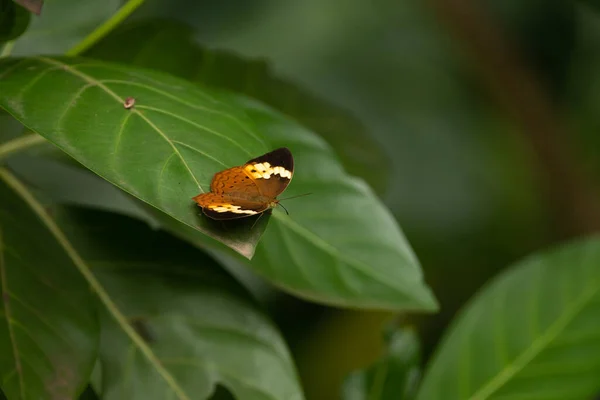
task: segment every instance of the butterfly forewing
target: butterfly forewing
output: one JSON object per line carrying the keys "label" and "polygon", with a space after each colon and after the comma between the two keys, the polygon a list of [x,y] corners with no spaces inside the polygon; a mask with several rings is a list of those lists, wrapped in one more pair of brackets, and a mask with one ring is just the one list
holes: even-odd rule
{"label": "butterfly forewing", "polygon": [[280,148],[249,161],[241,166],[232,168],[216,173],[211,183],[211,192],[198,195],[194,199],[203,210],[204,214],[213,219],[234,219],[257,215],[269,209],[277,202],[276,197],[285,190],[291,180],[293,172],[293,158],[291,152],[286,148]]}
{"label": "butterfly forewing", "polygon": [[243,167],[246,173],[256,180],[260,193],[264,196],[274,199],[285,190],[292,178],[294,166],[293,156],[287,148],[280,148],[248,161]]}
{"label": "butterfly forewing", "polygon": [[260,193],[257,185],[253,179],[244,172],[243,168],[238,166],[216,173],[212,180],[210,188],[212,193],[224,194],[225,193],[246,193],[249,195],[254,195],[258,196]]}

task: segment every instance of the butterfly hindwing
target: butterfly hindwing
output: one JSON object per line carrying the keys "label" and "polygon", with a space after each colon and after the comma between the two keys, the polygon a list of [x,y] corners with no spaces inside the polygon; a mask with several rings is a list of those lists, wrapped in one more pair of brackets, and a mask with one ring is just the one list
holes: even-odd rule
{"label": "butterfly hindwing", "polygon": [[270,208],[267,204],[236,198],[221,194],[211,193],[204,193],[193,198],[202,208],[205,215],[213,219],[220,220],[225,220],[242,218],[260,214]]}

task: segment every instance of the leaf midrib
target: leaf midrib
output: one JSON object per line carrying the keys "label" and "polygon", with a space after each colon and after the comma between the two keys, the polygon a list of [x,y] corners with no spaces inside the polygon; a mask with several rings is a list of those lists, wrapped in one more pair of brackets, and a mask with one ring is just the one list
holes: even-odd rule
{"label": "leaf midrib", "polygon": [[380,276],[370,273],[371,269],[367,264],[352,258],[346,256],[335,247],[324,240],[313,232],[302,226],[292,219],[284,217],[278,213],[273,213],[274,217],[305,238],[317,247],[337,258],[343,261],[354,269],[359,271],[382,285],[407,295],[411,293],[407,288],[400,285],[393,285],[390,280],[386,280]]}
{"label": "leaf midrib", "polygon": [[[123,104],[126,101],[114,92],[104,84],[96,79],[85,73],[76,69],[69,65],[60,61],[44,57],[35,57],[35,59],[47,64],[59,67],[69,73],[80,78],[93,86],[97,87],[113,98],[116,99],[119,104]],[[138,115],[143,120],[169,144],[188,172],[201,192],[204,192],[199,182],[179,150],[167,135],[144,114],[135,109],[135,107],[129,110],[129,111]]]}

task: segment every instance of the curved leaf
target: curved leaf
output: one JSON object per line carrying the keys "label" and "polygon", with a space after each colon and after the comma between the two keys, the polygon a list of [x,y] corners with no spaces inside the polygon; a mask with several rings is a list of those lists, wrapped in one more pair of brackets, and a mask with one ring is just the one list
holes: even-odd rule
{"label": "curved leaf", "polygon": [[424,282],[419,263],[393,216],[365,183],[346,174],[329,146],[315,134],[287,120],[277,113],[257,103],[240,98],[240,104],[246,106],[246,111],[261,127],[266,137],[277,146],[286,143],[294,152],[296,163],[294,182],[286,192],[286,197],[307,193],[312,195],[284,202],[291,215],[276,211],[251,263],[256,271],[292,292],[310,299],[342,306],[385,309],[406,309],[431,311],[437,309],[436,300]]}
{"label": "curved leaf", "polygon": [[298,86],[277,76],[265,60],[242,58],[232,53],[200,47],[194,39],[192,29],[181,22],[156,19],[148,19],[131,23],[120,27],[87,52],[86,56],[135,65],[165,71],[193,81],[243,94],[257,99],[292,117],[321,136],[335,148],[345,168],[350,174],[363,178],[380,194],[386,189],[389,179],[390,161],[361,122],[348,111],[321,99]]}
{"label": "curved leaf", "polygon": [[470,302],[447,334],[426,373],[417,399],[425,400],[481,399],[591,399],[600,389],[600,298],[600,237],[589,238],[529,258],[519,263],[493,281]]}
{"label": "curved leaf", "polygon": [[[279,287],[298,296],[314,301],[338,306],[377,309],[431,311],[437,309],[436,300],[424,282],[420,266],[397,223],[373,192],[364,182],[346,174],[326,143],[316,135],[289,121],[279,114],[248,99],[239,98],[240,103],[272,143],[279,145],[285,144],[292,150],[295,160],[295,170],[293,182],[285,192],[285,198],[307,193],[313,195],[283,202],[290,215],[278,209],[274,210],[273,215],[253,258],[249,264],[252,269]],[[202,247],[207,247],[206,239],[196,232],[159,212],[152,212],[153,216],[172,232]]]}
{"label": "curved leaf", "polygon": [[[102,386],[97,388],[103,399],[206,399],[214,392],[217,381],[240,399],[256,400],[303,399],[290,355],[281,337],[273,325],[257,308],[242,288],[210,259],[198,250],[163,233],[154,232],[142,223],[112,214],[71,209],[66,213],[59,213],[57,217],[67,235],[85,258],[91,260],[93,272],[139,336],[154,355],[154,359],[145,357],[136,342],[126,335],[121,326],[106,313],[103,319],[100,355],[102,370]],[[166,374],[160,374],[156,362],[165,367]]]}
{"label": "curved leaf", "polygon": [[[437,308],[435,299],[424,283],[419,264],[393,217],[366,184],[345,174],[333,152],[322,139],[278,114],[248,99],[220,94],[239,118],[258,127],[270,140],[272,147],[287,146],[292,150],[297,164],[294,179],[285,196],[313,192],[313,195],[287,203],[292,214],[289,218],[276,209],[269,232],[251,265],[255,271],[286,290],[312,300],[343,306],[367,308],[433,310]],[[46,132],[62,140],[55,142],[91,169],[159,209],[197,229],[201,229],[223,240],[228,238],[207,231],[204,218],[190,224],[197,212],[185,201],[195,189],[185,170],[172,171],[177,180],[157,180],[156,175],[170,155],[170,149],[162,149],[159,158],[141,161],[137,159],[157,145],[150,141],[140,153],[138,141],[160,140],[153,130],[142,124],[131,128],[129,143],[116,172],[109,159],[113,158],[114,136],[123,117],[121,103],[110,107],[102,106],[101,123],[97,116],[90,124],[97,134],[85,136],[75,130],[70,134],[77,137],[78,142],[64,143],[64,132],[44,119],[56,120],[56,116],[41,113],[39,107],[33,120],[40,133]],[[0,103],[16,114],[25,115],[17,93],[27,89],[17,84],[30,81],[26,72],[8,86],[0,79]],[[197,154],[190,154],[194,170],[202,182],[208,182],[214,172],[222,168]],[[195,231],[187,229],[158,213],[158,217],[175,232],[189,238],[196,243],[206,244],[206,237],[198,238]],[[205,135],[201,141],[198,137],[180,133],[174,126],[168,131],[180,141],[189,140],[192,147],[204,148],[213,136]],[[239,165],[242,155],[235,162],[231,153],[239,148],[227,143],[219,143],[228,149],[213,148],[217,157],[227,158],[225,165]],[[258,148],[262,142],[249,138],[245,131],[234,130],[231,134],[238,139]],[[192,96],[199,92],[176,79],[177,84],[186,88],[185,96]],[[267,222],[263,217],[253,230],[253,244],[258,240],[259,224]],[[161,191],[169,198],[156,197],[155,188],[162,185],[170,189]],[[141,79],[142,72],[131,69],[131,80]],[[111,114],[117,115],[115,126],[107,127]],[[247,255],[253,249],[238,246],[237,250]],[[74,107],[86,111],[82,101],[78,100]],[[234,247],[240,243],[230,238],[228,245]],[[88,105],[86,113],[95,114]],[[42,105],[37,94],[35,104]],[[183,188],[184,179],[188,179],[187,188]],[[141,170],[140,164],[151,166]],[[122,180],[125,176],[133,178],[127,181]],[[173,79],[158,74],[163,79]],[[144,186],[132,188],[140,183]]]}
{"label": "curved leaf", "polygon": [[0,43],[1,43],[13,40],[23,34],[29,25],[30,19],[30,13],[25,8],[18,6],[11,0],[0,0]]}
{"label": "curved leaf", "polygon": [[[13,59],[0,61],[0,105],[28,127],[48,139],[85,166],[124,190],[186,224],[219,240],[247,257],[251,257],[268,219],[263,217],[251,230],[252,220],[224,227],[205,218],[191,198],[197,194],[208,190],[214,172],[242,163],[271,149],[255,129],[253,123],[228,95],[204,89],[164,74],[76,58],[54,59],[40,57],[32,59]],[[127,97],[134,97],[137,101],[133,108],[125,109],[123,103]]]}
{"label": "curved leaf", "polygon": [[31,200],[29,194],[21,190],[15,178],[5,170],[0,169],[0,298],[0,386],[9,400],[16,399],[50,398],[54,399],[73,398],[83,390],[95,363],[99,334],[99,327],[89,289],[69,255],[36,213],[40,205]]}
{"label": "curved leaf", "polygon": [[416,386],[420,373],[419,369],[420,359],[420,346],[418,337],[414,331],[395,328],[388,332],[386,354],[373,365],[364,370],[351,373],[344,382],[342,399],[347,400],[409,400],[414,398],[416,393]]}

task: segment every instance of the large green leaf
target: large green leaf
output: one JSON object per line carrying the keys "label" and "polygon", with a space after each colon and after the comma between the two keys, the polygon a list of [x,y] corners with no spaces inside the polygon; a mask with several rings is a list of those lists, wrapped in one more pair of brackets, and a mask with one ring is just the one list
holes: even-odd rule
{"label": "large green leaf", "polygon": [[100,329],[88,286],[79,273],[70,255],[39,214],[41,206],[22,187],[15,178],[4,169],[0,169],[0,292],[2,296],[0,302],[0,386],[9,400],[42,398],[47,399],[73,398],[84,389],[95,361]]}
{"label": "large green leaf", "polygon": [[533,256],[519,263],[493,281],[476,296],[461,314],[442,342],[428,369],[418,396],[422,400],[487,399],[591,399],[600,389],[600,291],[600,237],[579,241],[548,252]]}
{"label": "large green leaf", "polygon": [[53,0],[46,3],[40,16],[34,17],[26,33],[17,40],[12,51],[12,55],[58,54],[62,54],[78,43],[102,23],[113,15],[121,7],[122,0],[106,0],[102,1],[90,0]]}
{"label": "large green leaf", "polygon": [[190,80],[244,94],[259,100],[290,116],[320,135],[335,148],[346,170],[351,174],[365,179],[377,192],[382,193],[388,186],[390,161],[361,122],[346,110],[321,99],[298,86],[277,76],[265,60],[241,58],[233,53],[200,47],[194,39],[192,29],[180,22],[152,19],[134,22],[118,28],[85,54],[90,57],[119,62],[165,71]]}
{"label": "large green leaf", "polygon": [[[273,143],[290,146],[294,154],[296,166],[293,182],[285,193],[287,197],[308,193],[313,195],[284,202],[290,216],[277,209],[249,265],[255,271],[281,288],[306,299],[338,306],[379,309],[435,310],[437,306],[435,299],[423,281],[422,273],[418,262],[394,219],[368,186],[360,180],[347,175],[324,141],[312,133],[289,121],[276,112],[248,99],[240,98],[240,103]],[[157,211],[152,214],[173,233],[204,247],[207,243],[197,232]]]}
{"label": "large green leaf", "polygon": [[297,164],[292,187],[286,192],[286,197],[307,193],[312,195],[285,202],[291,216],[276,211],[251,264],[256,271],[294,293],[319,301],[342,306],[367,308],[424,310],[431,311],[437,309],[436,300],[424,282],[419,263],[393,216],[372,191],[362,180],[349,176],[336,159],[331,148],[317,135],[289,121],[279,114],[257,103],[240,98],[240,103],[246,107],[246,111],[261,127],[266,137],[276,146],[287,144],[294,152]]}
{"label": "large green leaf", "polygon": [[[209,189],[210,182],[215,172],[244,162],[269,150],[267,142],[257,133],[253,122],[229,95],[200,88],[168,75],[81,59],[53,59],[40,57],[32,59],[0,61],[0,105],[29,128],[47,138],[82,164],[119,187],[186,224],[219,240],[247,257],[251,257],[268,219],[263,217],[251,230],[253,221],[224,226],[213,222],[202,216],[192,197]],[[123,103],[130,95],[137,100],[133,109],[125,109]]]}
{"label": "large green leaf", "polygon": [[345,400],[409,400],[414,398],[420,373],[419,367],[420,361],[420,348],[419,339],[415,332],[408,329],[390,328],[387,334],[387,349],[385,354],[373,365],[364,370],[351,373],[344,381],[342,397]]}
{"label": "large green leaf", "polygon": [[141,222],[103,212],[70,209],[67,213],[56,213],[59,223],[83,257],[91,261],[92,270],[115,304],[135,330],[135,340],[126,334],[122,326],[107,313],[103,314],[100,356],[102,371],[102,385],[96,388],[102,399],[205,399],[214,391],[217,382],[224,386],[239,399],[250,400],[303,399],[290,355],[281,337],[270,321],[262,314],[243,288],[200,251],[161,232],[154,232]]}
{"label": "large green leaf", "polygon": [[[219,94],[220,98],[228,100],[228,110],[235,110],[238,118],[256,126],[268,137],[272,147],[286,146],[291,149],[296,160],[295,176],[285,196],[310,192],[314,195],[288,202],[291,217],[276,209],[273,222],[252,264],[253,269],[279,286],[304,297],[323,302],[344,306],[395,309],[431,310],[437,308],[435,300],[423,281],[419,265],[396,222],[367,185],[345,173],[329,146],[316,135],[255,102],[245,98]],[[30,81],[28,72],[18,73],[13,65],[13,72],[7,76],[18,75],[9,85],[0,80],[0,102],[28,125],[35,122],[34,130],[57,139],[56,143],[94,171],[161,210],[158,215],[171,230],[205,246],[206,240],[189,227],[205,229],[188,200],[196,190],[187,172],[181,169],[172,172],[177,179],[161,180],[156,178],[172,151],[152,128],[143,123],[128,127],[131,131],[121,141],[123,167],[113,163],[114,138],[123,118],[129,118],[120,103],[112,106],[103,106],[100,114],[94,103],[86,104],[81,97],[71,108],[94,119],[84,121],[96,135],[82,135],[80,131],[70,133],[56,127],[52,121],[58,120],[54,112],[29,114],[19,94],[24,91],[35,104],[42,106],[41,96],[17,84]],[[216,155],[210,159],[189,151],[187,146],[180,146],[200,182],[208,182],[213,173],[224,167],[213,160],[223,158],[225,166],[240,164],[244,149],[224,140],[210,148]],[[183,134],[173,122],[165,133],[182,142],[188,140],[189,145],[205,149],[215,135]],[[145,90],[139,102],[144,118],[156,117],[160,127],[166,124],[161,115],[140,102],[158,101]],[[236,138],[235,142],[248,141],[248,147],[255,146],[257,155],[263,142],[237,128],[230,133]],[[138,150],[140,140],[146,141],[145,152],[154,154],[154,146],[162,153],[156,161]],[[186,88],[185,98],[195,95],[200,103],[199,91],[175,79],[176,84]],[[128,78],[135,82],[152,73],[133,69]],[[154,204],[147,199],[157,195],[155,188],[162,185],[170,189],[161,191],[165,198],[156,198]],[[97,73],[107,67],[94,67],[100,63],[88,64],[84,69]],[[187,228],[164,216],[163,211],[187,223]],[[186,105],[177,103],[173,113],[190,111]],[[57,78],[71,77],[72,68],[66,71],[60,71]],[[114,126],[106,126],[114,114]],[[235,161],[232,152],[242,153]],[[132,176],[131,182],[122,180],[126,176]],[[174,78],[158,74],[164,80]],[[116,71],[128,71],[124,66]],[[169,97],[166,104],[173,107]],[[143,185],[132,189],[134,183]],[[39,61],[28,61],[39,66]],[[187,178],[187,189],[182,187]],[[259,223],[252,232],[258,232]]]}

